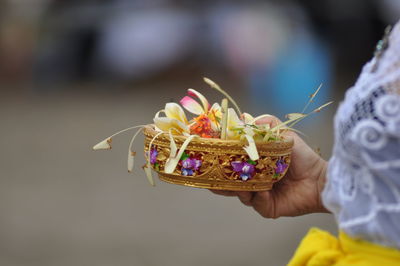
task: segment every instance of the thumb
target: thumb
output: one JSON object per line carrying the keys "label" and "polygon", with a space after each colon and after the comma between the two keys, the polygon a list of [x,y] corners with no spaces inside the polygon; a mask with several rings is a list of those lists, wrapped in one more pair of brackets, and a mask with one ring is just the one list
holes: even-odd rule
{"label": "thumb", "polygon": [[265,117],[259,119],[255,121],[255,124],[259,125],[268,124],[271,126],[269,127],[274,127],[280,123],[282,122],[276,117],[272,115],[269,116]]}

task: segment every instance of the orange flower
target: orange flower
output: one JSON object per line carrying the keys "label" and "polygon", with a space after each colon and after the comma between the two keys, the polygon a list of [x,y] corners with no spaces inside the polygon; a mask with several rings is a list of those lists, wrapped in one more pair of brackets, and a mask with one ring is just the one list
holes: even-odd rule
{"label": "orange flower", "polygon": [[[199,116],[194,118],[191,122],[190,127],[190,134],[194,134],[206,138],[218,138],[220,135],[220,126],[219,122],[222,116],[221,108],[217,102],[211,106],[205,97],[200,93],[192,89],[188,89],[188,95],[181,99],[180,103],[185,109],[194,114]],[[196,101],[191,97],[195,97],[200,100],[201,104]]]}
{"label": "orange flower", "polygon": [[213,130],[212,125],[212,124],[209,117],[205,114],[202,114],[195,118],[194,117],[194,122],[190,127],[190,134],[193,134],[198,135],[204,138],[218,138],[220,133],[216,131]]}

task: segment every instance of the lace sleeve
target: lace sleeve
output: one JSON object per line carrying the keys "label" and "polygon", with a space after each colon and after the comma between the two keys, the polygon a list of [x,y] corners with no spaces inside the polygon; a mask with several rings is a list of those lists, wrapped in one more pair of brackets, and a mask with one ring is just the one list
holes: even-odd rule
{"label": "lace sleeve", "polygon": [[389,37],[386,48],[365,65],[356,84],[346,92],[345,100],[340,105],[335,118],[335,142],[333,155],[329,164],[327,184],[323,193],[323,199],[325,206],[335,214],[340,228],[350,235],[361,238],[380,244],[400,248],[400,105],[400,23],[398,22]]}

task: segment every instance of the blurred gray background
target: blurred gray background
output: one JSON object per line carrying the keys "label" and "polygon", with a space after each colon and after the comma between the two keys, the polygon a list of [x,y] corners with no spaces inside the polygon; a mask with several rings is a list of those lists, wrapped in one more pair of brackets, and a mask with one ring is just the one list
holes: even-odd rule
{"label": "blurred gray background", "polygon": [[[114,139],[112,151],[93,152],[90,147],[115,131],[129,126],[150,123],[155,113],[168,101],[179,101],[189,87],[198,89],[212,101],[220,101],[220,96],[202,83],[201,77],[206,76],[216,81],[236,99],[243,110],[254,114],[271,113],[283,118],[284,113],[299,112],[319,83],[325,84],[314,106],[335,99],[334,105],[299,125],[298,129],[305,133],[307,142],[314,148],[320,148],[323,157],[329,159],[332,146],[332,121],[335,110],[345,91],[355,80],[361,67],[370,57],[386,25],[395,22],[400,13],[399,1],[311,1],[172,1],[168,0],[102,1],[2,0],[0,7],[0,265],[14,266],[115,265],[175,265],[285,265],[292,255],[301,238],[313,225],[336,233],[334,218],[328,214],[316,214],[293,218],[265,219],[235,199],[217,196],[206,190],[170,185],[157,180],[156,188],[149,185],[140,167],[145,160],[137,155],[135,171],[129,175],[126,170],[126,154],[130,138],[129,134]],[[135,150],[140,154],[142,150],[142,138],[135,142]]]}

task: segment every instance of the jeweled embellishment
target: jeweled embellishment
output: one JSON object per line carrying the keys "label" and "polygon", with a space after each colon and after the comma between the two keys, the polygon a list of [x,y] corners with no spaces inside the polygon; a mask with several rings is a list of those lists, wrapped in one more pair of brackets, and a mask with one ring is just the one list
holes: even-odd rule
{"label": "jeweled embellishment", "polygon": [[374,65],[372,66],[371,71],[374,72],[378,69],[380,59],[389,46],[389,37],[392,30],[392,26],[390,25],[388,25],[385,29],[384,35],[382,39],[377,43],[376,48],[374,53],[375,61]]}
{"label": "jeweled embellishment", "polygon": [[235,161],[231,163],[234,172],[238,173],[241,180],[246,181],[250,179],[251,179],[255,172],[255,168],[253,164],[247,162]]}
{"label": "jeweled embellishment", "polygon": [[150,163],[154,165],[157,161],[158,151],[154,148],[152,148],[150,152]]}
{"label": "jeweled embellishment", "polygon": [[159,153],[156,148],[153,147],[150,151],[150,154],[149,159],[150,163],[154,168],[155,170],[159,171],[160,169],[160,163],[158,161],[158,157]]}
{"label": "jeweled embellishment", "polygon": [[198,159],[192,158],[187,158],[181,161],[182,169],[181,171],[183,176],[193,176],[200,168],[202,164],[202,161]]}
{"label": "jeweled embellishment", "polygon": [[285,163],[283,159],[280,159],[276,162],[275,177],[277,177],[281,174],[284,173],[288,166],[289,165]]}

